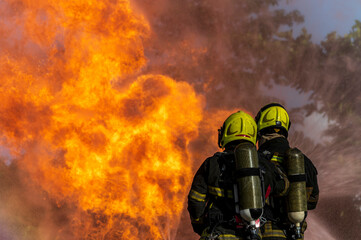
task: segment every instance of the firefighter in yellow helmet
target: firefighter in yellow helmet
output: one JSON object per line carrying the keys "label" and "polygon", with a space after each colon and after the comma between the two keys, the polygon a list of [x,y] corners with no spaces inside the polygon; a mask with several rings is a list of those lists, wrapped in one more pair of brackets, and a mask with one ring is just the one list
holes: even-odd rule
{"label": "firefighter in yellow helmet", "polygon": [[[317,170],[309,158],[296,149],[300,153],[299,156],[302,164],[300,168],[301,173],[296,176],[288,176],[291,186],[304,183],[305,181],[304,194],[299,190],[300,195],[297,197],[300,202],[304,201],[304,215],[301,215],[300,226],[300,233],[295,232],[295,224],[293,219],[289,217],[291,210],[290,202],[291,196],[291,192],[282,196],[271,196],[266,203],[264,216],[268,221],[261,229],[263,239],[271,240],[286,239],[303,239],[303,234],[307,225],[305,221],[307,214],[307,210],[315,209],[318,201],[319,191],[317,180]],[[261,108],[255,119],[258,129],[258,143],[260,158],[264,158],[269,161],[275,164],[284,174],[289,175],[288,169],[293,167],[290,163],[293,158],[290,154],[291,150],[287,137],[291,124],[288,113],[284,107],[277,103],[271,103]],[[301,195],[305,195],[303,201]]]}
{"label": "firefighter in yellow helmet", "polygon": [[279,173],[272,163],[258,159],[258,154],[255,146],[257,135],[257,126],[253,118],[248,114],[242,111],[239,111],[230,115],[219,130],[218,135],[218,146],[224,150],[223,152],[217,152],[212,156],[206,159],[195,174],[190,191],[188,195],[188,209],[191,219],[193,230],[200,235],[200,239],[236,240],[245,239],[261,239],[261,235],[258,227],[262,218],[264,201],[269,195],[276,195],[287,190],[287,185],[286,180],[279,176]]}

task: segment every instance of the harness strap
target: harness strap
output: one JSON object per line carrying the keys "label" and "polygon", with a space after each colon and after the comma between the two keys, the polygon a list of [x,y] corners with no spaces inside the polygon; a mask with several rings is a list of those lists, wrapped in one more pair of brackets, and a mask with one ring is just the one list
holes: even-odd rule
{"label": "harness strap", "polygon": [[250,176],[260,176],[261,172],[260,174],[260,169],[258,168],[243,168],[236,171],[236,177],[239,178]]}
{"label": "harness strap", "polygon": [[288,180],[291,182],[302,182],[306,181],[306,175],[304,174],[300,174],[298,175],[292,175],[288,176]]}

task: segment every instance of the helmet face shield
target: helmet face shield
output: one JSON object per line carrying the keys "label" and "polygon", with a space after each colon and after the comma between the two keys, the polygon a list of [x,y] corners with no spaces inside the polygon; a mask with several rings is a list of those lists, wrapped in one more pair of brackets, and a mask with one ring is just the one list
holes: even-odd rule
{"label": "helmet face shield", "polygon": [[253,143],[254,144],[256,143],[257,131],[257,126],[255,122],[252,117],[243,111],[238,112],[234,113],[228,117],[219,131],[218,140],[218,144],[220,148],[224,148],[226,144],[233,141],[240,140],[245,140]]}

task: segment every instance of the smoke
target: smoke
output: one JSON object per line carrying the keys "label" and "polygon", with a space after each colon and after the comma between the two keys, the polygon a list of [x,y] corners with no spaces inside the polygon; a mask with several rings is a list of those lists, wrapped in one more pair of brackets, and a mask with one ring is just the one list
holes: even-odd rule
{"label": "smoke", "polygon": [[[353,43],[334,34],[320,44],[309,42],[311,37],[306,31],[295,37],[292,32],[281,31],[282,27],[293,28],[304,21],[302,13],[295,11],[288,12],[277,7],[278,0],[223,0],[160,0],[156,2],[148,0],[132,0],[132,7],[148,21],[150,27],[135,24],[142,34],[134,42],[143,48],[146,61],[133,49],[121,44],[105,53],[117,59],[123,67],[122,78],[113,79],[114,73],[107,73],[105,80],[111,79],[114,86],[123,93],[134,79],[143,74],[160,74],[168,76],[179,82],[186,82],[194,88],[198,95],[204,96],[204,114],[198,128],[198,137],[188,144],[194,173],[205,158],[217,151],[217,130],[229,114],[240,109],[248,111],[254,116],[263,105],[273,101],[281,102],[289,110],[292,123],[290,134],[291,145],[300,148],[315,164],[319,172],[320,198],[318,208],[309,214],[309,227],[306,233],[307,239],[339,239],[354,238],[360,235],[361,213],[360,209],[361,167],[359,159],[361,106],[359,77],[361,57],[357,41]],[[66,167],[64,157],[66,151],[45,152],[43,142],[31,146],[21,145],[16,149],[9,150],[1,139],[0,192],[0,238],[6,240],[51,239],[55,236],[60,236],[64,239],[115,239],[132,238],[146,239],[149,229],[144,219],[121,214],[109,219],[102,211],[79,212],[67,195],[60,202],[35,184],[28,171],[23,170],[16,158],[23,158],[24,149],[33,149],[26,154],[42,154],[53,157],[51,166]],[[57,10],[44,7],[45,12],[32,13],[22,1],[0,1],[0,46],[2,73],[16,72],[19,79],[26,79],[29,83],[17,91],[28,93],[39,91],[39,86],[47,85],[52,93],[60,92],[63,85],[81,68],[77,64],[86,65],[88,54],[77,56],[73,70],[65,62],[68,57],[64,44],[81,47],[77,42],[82,36],[73,37],[77,29],[65,33],[54,29],[55,35],[43,36],[45,30],[53,27],[55,19],[50,16]],[[12,133],[16,140],[30,139],[47,127],[51,121],[52,110],[44,105],[13,101],[2,99],[8,108],[2,109],[1,120],[2,131],[17,130]],[[121,113],[131,120],[141,119],[155,100],[170,93],[163,93],[161,84],[160,88],[151,85],[144,96],[135,91],[133,96],[122,104]],[[165,215],[157,223],[164,239],[197,239],[191,228],[189,216],[181,202],[174,207],[182,210],[180,224],[177,220],[169,221]],[[93,31],[102,36],[111,35],[113,29],[102,29],[116,1],[109,1],[109,7],[89,31]],[[187,125],[171,125],[172,133],[178,137],[170,138],[180,149],[185,150],[187,141],[177,131]],[[103,135],[89,134],[83,141],[94,147],[104,141]],[[133,65],[127,69],[128,59],[118,59],[114,52],[121,49],[132,57]],[[18,56],[22,66],[30,66],[21,72],[8,60]],[[113,179],[126,189],[140,191],[141,186],[128,188],[115,175]],[[61,142],[66,129],[61,129],[56,134]],[[45,58],[41,65],[32,64],[36,58]],[[115,19],[112,26],[116,29],[120,28],[117,23],[125,19]],[[188,100],[177,95],[176,100],[167,104]],[[77,109],[85,119],[91,113]],[[98,59],[91,67],[103,65],[102,59]],[[32,42],[24,39],[25,33],[32,35]],[[110,45],[115,42],[101,42],[95,46]],[[87,232],[87,236],[76,236],[75,232]],[[7,82],[0,82],[3,89],[11,85]],[[37,19],[25,25],[19,24],[29,19]],[[160,183],[167,186],[169,178],[164,178]],[[96,71],[88,71],[88,75],[96,77]],[[70,21],[69,26],[83,28]],[[37,162],[29,171],[37,171]],[[172,115],[177,116],[183,114],[173,110]],[[33,79],[38,79],[38,85],[32,85]],[[43,92],[44,102],[50,96]],[[188,114],[188,108],[181,108],[184,114]],[[169,231],[178,227],[177,234]],[[139,143],[148,142],[146,136]],[[96,47],[87,50],[89,55]],[[79,96],[78,101],[82,101],[84,96]],[[110,221],[113,227],[107,230]],[[166,226],[171,222],[176,226]],[[48,83],[44,78],[53,80]],[[39,181],[46,176],[40,175]],[[58,178],[52,178],[55,184]],[[181,199],[187,200],[184,194]],[[58,39],[54,45],[53,39]]]}

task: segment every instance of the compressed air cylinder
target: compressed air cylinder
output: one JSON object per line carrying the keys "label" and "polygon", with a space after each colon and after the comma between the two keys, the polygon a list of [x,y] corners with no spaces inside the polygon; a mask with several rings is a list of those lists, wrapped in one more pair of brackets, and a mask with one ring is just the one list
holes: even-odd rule
{"label": "compressed air cylinder", "polygon": [[296,148],[289,148],[286,153],[286,163],[287,175],[290,182],[289,193],[287,197],[287,205],[288,217],[291,222],[297,225],[303,221],[307,210],[306,180],[304,162],[304,157],[301,151]]}
{"label": "compressed air cylinder", "polygon": [[251,222],[256,220],[262,216],[262,210],[263,206],[261,184],[259,167],[258,162],[258,157],[256,147],[252,143],[248,142],[243,142],[238,145],[235,149],[236,176],[236,180],[240,213],[241,217],[245,220]]}

